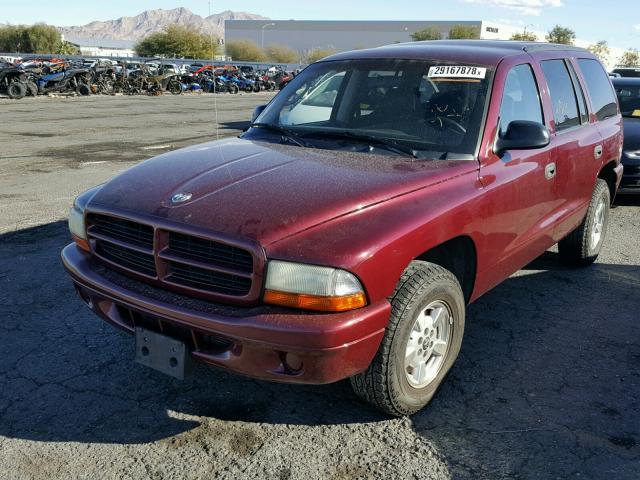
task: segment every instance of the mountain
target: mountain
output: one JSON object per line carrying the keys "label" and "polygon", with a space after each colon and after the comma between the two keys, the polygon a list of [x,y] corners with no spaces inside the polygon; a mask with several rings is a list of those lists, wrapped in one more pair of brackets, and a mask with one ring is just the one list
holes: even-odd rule
{"label": "mountain", "polygon": [[95,21],[83,26],[59,27],[59,31],[67,38],[92,38],[122,40],[138,40],[154,32],[159,31],[170,25],[185,25],[220,37],[224,36],[224,20],[267,20],[269,18],[250,13],[226,11],[206,17],[202,17],[185,8],[181,7],[169,10],[159,9],[145,11],[133,17],[121,17],[115,20],[101,21]]}

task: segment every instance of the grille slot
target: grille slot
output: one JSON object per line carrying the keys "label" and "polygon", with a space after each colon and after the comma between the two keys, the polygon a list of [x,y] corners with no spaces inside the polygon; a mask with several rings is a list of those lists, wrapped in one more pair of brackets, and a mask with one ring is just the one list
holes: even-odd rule
{"label": "grille slot", "polygon": [[169,251],[176,255],[182,256],[221,267],[230,268],[241,272],[250,273],[253,271],[253,258],[251,254],[243,249],[214,241],[186,235],[175,232],[170,232],[169,237]]}
{"label": "grille slot", "polygon": [[95,233],[102,236],[109,237],[138,246],[145,247],[151,250],[153,247],[153,228],[150,226],[126,220],[113,217],[98,215],[90,216],[90,233]]}
{"label": "grille slot", "polygon": [[112,262],[134,271],[150,276],[155,277],[156,275],[155,261],[153,255],[142,253],[136,250],[130,249],[111,243],[99,240],[96,244],[96,252],[103,257]]}
{"label": "grille slot", "polygon": [[170,262],[170,273],[166,280],[174,283],[198,289],[221,293],[228,295],[241,296],[248,294],[252,283],[250,278],[247,278],[179,263],[175,262]]}

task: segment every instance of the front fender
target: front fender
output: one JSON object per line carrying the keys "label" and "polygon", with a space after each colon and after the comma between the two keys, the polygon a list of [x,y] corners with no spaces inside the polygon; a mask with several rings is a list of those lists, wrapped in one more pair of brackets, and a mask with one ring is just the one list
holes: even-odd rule
{"label": "front fender", "polygon": [[270,245],[266,249],[267,257],[313,264],[333,266],[345,269],[357,275],[363,283],[370,301],[375,302],[391,296],[402,273],[411,261],[432,248],[461,235],[469,236],[476,245],[481,219],[478,203],[472,200],[481,193],[476,170],[433,186],[406,194],[332,220]]}

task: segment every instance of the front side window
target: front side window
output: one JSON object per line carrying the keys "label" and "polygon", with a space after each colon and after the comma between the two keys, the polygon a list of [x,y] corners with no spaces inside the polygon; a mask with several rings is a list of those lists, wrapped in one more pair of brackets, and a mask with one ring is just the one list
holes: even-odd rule
{"label": "front side window", "polygon": [[572,82],[564,60],[549,60],[540,62],[549,89],[556,129],[559,132],[580,125],[580,121],[576,96]]}
{"label": "front side window", "polygon": [[500,136],[505,134],[508,126],[512,121],[521,120],[531,121],[543,124],[544,122],[538,89],[532,69],[529,64],[523,64],[512,68],[509,72],[506,79],[500,111]]}
{"label": "front side window", "polygon": [[598,120],[602,120],[618,114],[616,99],[607,74],[599,62],[592,59],[578,59],[578,64],[582,72],[585,79],[587,88]]}
{"label": "front side window", "polygon": [[319,148],[338,148],[316,140],[342,135],[339,143],[344,143],[349,135],[352,141],[365,136],[373,140],[388,141],[405,148],[444,154],[476,154],[489,86],[493,71],[491,66],[472,65],[430,60],[367,59],[319,62],[306,68],[282,91],[257,119],[256,123],[271,127],[283,128]]}

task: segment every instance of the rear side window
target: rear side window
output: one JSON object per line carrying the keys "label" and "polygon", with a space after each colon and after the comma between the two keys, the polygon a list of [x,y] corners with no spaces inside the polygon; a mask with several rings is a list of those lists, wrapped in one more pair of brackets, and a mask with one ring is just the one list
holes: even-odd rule
{"label": "rear side window", "polygon": [[548,85],[551,99],[556,129],[556,131],[562,131],[580,125],[580,121],[576,97],[571,79],[564,60],[548,60],[541,62],[541,66]]}
{"label": "rear side window", "polygon": [[544,124],[538,89],[531,66],[527,64],[523,64],[515,67],[510,70],[506,78],[500,113],[500,136],[504,135],[510,122],[517,120],[527,120]]}
{"label": "rear side window", "polygon": [[608,76],[598,61],[590,59],[578,59],[578,64],[584,76],[594,110],[599,121],[617,115],[617,104],[615,95],[610,82]]}

